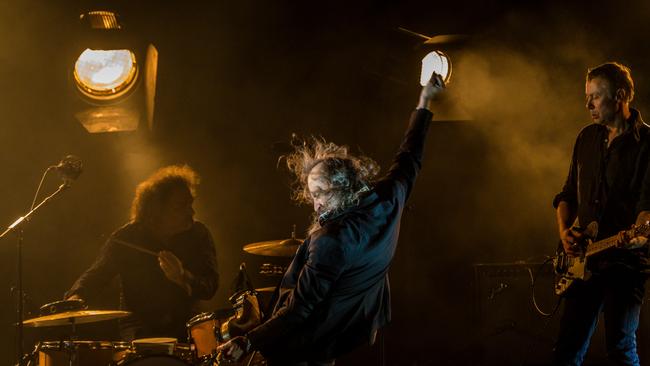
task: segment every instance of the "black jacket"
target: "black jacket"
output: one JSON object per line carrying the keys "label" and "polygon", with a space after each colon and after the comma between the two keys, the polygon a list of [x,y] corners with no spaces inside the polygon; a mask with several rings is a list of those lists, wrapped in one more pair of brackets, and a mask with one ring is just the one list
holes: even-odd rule
{"label": "black jacket", "polygon": [[247,334],[254,348],[260,350],[268,359],[307,360],[327,360],[338,356],[370,340],[376,329],[387,324],[390,319],[390,297],[387,273],[397,245],[401,215],[420,168],[425,138],[432,115],[428,110],[420,109],[413,112],[404,140],[386,177],[378,181],[358,205],[330,218],[300,246],[282,281],[282,287],[285,295],[268,321]]}
{"label": "black jacket", "polygon": [[[115,231],[103,247],[100,254],[90,268],[85,271],[65,295],[69,296],[76,294],[85,299],[91,298],[106,286],[113,277],[119,276],[121,291],[121,309],[133,312],[132,316],[120,320],[121,336],[126,339],[164,336],[185,339],[186,335],[185,323],[194,315],[194,306],[198,299],[210,299],[217,290],[218,276],[215,250],[211,234],[201,222],[195,222],[190,230],[174,235],[167,247],[156,240],[140,223],[129,223]],[[183,264],[193,275],[192,296],[188,296],[184,289],[167,279],[159,266],[157,258],[116,243],[113,238],[132,243],[153,251],[169,250],[177,256]]]}

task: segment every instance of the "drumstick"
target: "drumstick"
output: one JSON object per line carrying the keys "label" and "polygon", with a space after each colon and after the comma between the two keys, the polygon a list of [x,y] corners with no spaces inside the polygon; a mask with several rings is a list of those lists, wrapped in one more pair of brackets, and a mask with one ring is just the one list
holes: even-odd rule
{"label": "drumstick", "polygon": [[138,245],[131,243],[118,239],[113,238],[111,241],[116,243],[130,248],[153,256],[158,257],[158,253],[142,247]]}

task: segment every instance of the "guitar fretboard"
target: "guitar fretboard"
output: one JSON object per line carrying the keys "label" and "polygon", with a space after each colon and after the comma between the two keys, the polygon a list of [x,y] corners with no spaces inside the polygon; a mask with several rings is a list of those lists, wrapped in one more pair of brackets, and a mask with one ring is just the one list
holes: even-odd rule
{"label": "guitar fretboard", "polygon": [[590,256],[596,254],[609,248],[617,246],[617,236],[613,236],[593,243],[588,246],[586,252],[585,256]]}

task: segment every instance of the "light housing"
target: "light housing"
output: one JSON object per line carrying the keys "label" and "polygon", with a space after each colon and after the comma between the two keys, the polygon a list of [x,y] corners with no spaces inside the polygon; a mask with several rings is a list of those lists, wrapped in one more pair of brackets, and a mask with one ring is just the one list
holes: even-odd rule
{"label": "light housing", "polygon": [[78,33],[70,47],[67,64],[71,96],[70,101],[70,112],[88,133],[132,132],[137,131],[143,132],[152,131],[154,123],[155,97],[157,76],[158,54],[157,48],[144,37],[124,27],[120,16],[113,11],[92,9],[79,15]]}

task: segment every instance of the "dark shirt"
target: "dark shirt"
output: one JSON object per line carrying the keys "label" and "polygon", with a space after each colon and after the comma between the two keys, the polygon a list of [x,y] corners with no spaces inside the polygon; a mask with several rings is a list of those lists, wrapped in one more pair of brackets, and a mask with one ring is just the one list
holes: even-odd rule
{"label": "dark shirt", "polygon": [[[122,309],[134,312],[131,316],[120,321],[121,335],[126,339],[164,336],[185,339],[186,333],[185,324],[194,313],[194,306],[198,299],[208,300],[215,294],[218,284],[218,276],[215,250],[211,234],[201,222],[194,222],[192,229],[173,236],[166,246],[154,238],[148,229],[138,223],[129,223],[115,231],[103,247],[100,254],[91,267],[80,277],[66,294],[66,297],[76,294],[85,299],[91,297],[108,284],[115,276],[119,276],[121,291],[120,301]],[[135,244],[155,252],[163,250],[170,251],[179,258],[183,265],[194,277],[191,284],[192,296],[188,295],[184,289],[167,279],[160,268],[156,257],[113,242],[113,238]]]}
{"label": "dark shirt", "polygon": [[[626,130],[612,141],[608,147],[608,128],[599,124],[592,124],[584,128],[579,134],[575,144],[568,176],[562,191],[555,197],[553,203],[556,209],[560,201],[566,201],[576,215],[578,226],[585,228],[593,221],[599,223],[597,240],[612,236],[622,230],[629,229],[635,222],[639,212],[650,210],[650,176],[648,168],[650,161],[650,141],[649,128],[643,121],[638,111],[631,108],[631,116],[626,122]],[[616,265],[621,265],[637,270],[646,270],[648,263],[647,248],[631,251],[626,249],[612,248],[594,256],[591,262],[592,269],[601,269]]]}
{"label": "dark shirt", "polygon": [[357,206],[342,212],[321,223],[321,228],[308,237],[298,250],[282,281],[283,297],[269,320],[247,334],[254,348],[261,351],[267,358],[275,360],[281,359],[305,361],[330,359],[370,341],[376,329],[387,324],[390,319],[390,297],[387,273],[397,245],[401,215],[421,165],[425,137],[433,114],[422,108],[412,113],[410,123],[398,153],[386,177],[377,182]]}

